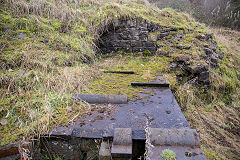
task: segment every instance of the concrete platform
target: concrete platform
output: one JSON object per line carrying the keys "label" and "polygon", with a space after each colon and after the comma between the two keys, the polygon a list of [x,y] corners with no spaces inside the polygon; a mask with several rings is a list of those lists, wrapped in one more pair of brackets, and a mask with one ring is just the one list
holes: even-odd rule
{"label": "concrete platform", "polygon": [[147,121],[150,121],[150,128],[188,128],[190,127],[179,106],[175,99],[175,98],[170,89],[166,87],[167,88],[152,88],[144,90],[144,93],[139,93],[142,98],[134,102],[129,100],[128,104],[112,105],[108,105],[104,106],[106,110],[110,110],[109,114],[105,112],[97,112],[97,111],[90,115],[83,117],[77,121],[74,125],[70,127],[60,128],[53,132],[55,136],[56,135],[62,135],[61,132],[66,136],[66,133],[70,136],[82,138],[92,138],[113,137],[113,133],[115,128],[132,128],[133,139],[138,140],[145,140],[145,130]]}

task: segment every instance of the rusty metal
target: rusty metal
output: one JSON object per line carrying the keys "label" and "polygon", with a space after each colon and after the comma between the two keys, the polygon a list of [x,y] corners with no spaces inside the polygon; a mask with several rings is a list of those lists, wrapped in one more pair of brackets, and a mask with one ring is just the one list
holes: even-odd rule
{"label": "rusty metal", "polygon": [[9,156],[14,156],[18,157],[19,153],[20,155],[19,150],[20,145],[22,148],[28,149],[28,147],[29,147],[27,143],[26,144],[24,143],[25,144],[16,143],[13,143],[3,146],[0,147],[0,158],[5,158],[3,157],[7,158]]}
{"label": "rusty metal", "polygon": [[78,94],[74,94],[73,97],[74,100],[81,101],[85,101],[91,104],[111,104],[109,103],[114,104],[124,104],[128,103],[127,96],[128,95],[94,95]]}
{"label": "rusty metal", "polygon": [[169,87],[169,83],[163,82],[132,82],[131,84],[132,86],[136,86],[151,87]]}
{"label": "rusty metal", "polygon": [[133,71],[104,71],[104,73],[112,73],[125,74],[135,74],[135,72]]}

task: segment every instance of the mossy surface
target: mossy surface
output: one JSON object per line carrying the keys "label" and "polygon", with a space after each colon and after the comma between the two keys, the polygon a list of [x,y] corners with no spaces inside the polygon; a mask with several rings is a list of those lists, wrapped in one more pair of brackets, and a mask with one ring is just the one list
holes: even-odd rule
{"label": "mossy surface", "polygon": [[127,74],[106,73],[102,73],[99,78],[89,83],[87,93],[100,94],[119,94],[128,95],[128,99],[136,100],[138,97],[138,93],[144,88],[140,87],[132,87],[130,82],[148,82],[156,80],[158,76],[165,75],[169,70],[169,64],[172,60],[170,58],[153,56],[154,57],[146,57],[118,56],[114,56],[116,57],[111,57],[107,59],[100,61],[101,65],[98,67],[102,71],[134,71],[136,74],[131,74],[125,75]]}
{"label": "mossy surface", "polygon": [[[71,95],[75,93],[118,94],[126,94],[132,99],[138,99],[137,94],[143,88],[131,88],[130,81],[150,81],[155,79],[157,75],[162,75],[169,81],[179,103],[192,128],[197,128],[201,136],[201,141],[204,146],[212,150],[223,159],[237,159],[239,155],[239,133],[235,131],[239,128],[239,118],[238,114],[239,108],[239,74],[239,33],[235,31],[221,30],[213,33],[221,33],[219,40],[224,40],[227,34],[231,40],[220,42],[226,44],[219,47],[226,53],[226,57],[221,61],[219,69],[211,69],[211,86],[207,93],[202,89],[197,88],[187,83],[179,86],[176,79],[176,75],[179,71],[169,73],[168,66],[170,61],[182,55],[188,56],[191,65],[206,64],[198,58],[204,53],[201,48],[206,44],[194,37],[208,32],[205,26],[193,20],[190,16],[175,11],[169,8],[161,10],[153,6],[148,6],[142,1],[137,0],[121,1],[109,0],[93,1],[63,1],[57,4],[55,0],[42,1],[26,0],[1,1],[0,20],[0,128],[1,145],[22,140],[28,140],[37,135],[47,133],[52,127],[71,124],[90,108],[87,104],[77,104],[72,102]],[[110,57],[105,60],[93,59],[96,55],[94,40],[99,38],[99,31],[106,29],[108,22],[122,17],[127,18],[133,18],[140,17],[146,20],[168,27],[174,26],[183,29],[176,32],[171,31],[169,36],[157,42],[158,45],[163,45],[163,52],[170,52],[170,58],[161,58],[153,56],[139,57],[137,53],[121,53],[115,57]],[[115,74],[107,74],[100,72],[104,70],[136,70],[137,75],[122,76]],[[189,45],[193,46],[188,50],[177,49],[176,45],[184,46]],[[181,39],[174,39],[176,34],[184,34]],[[193,33],[185,34],[189,29],[194,29]],[[24,38],[17,38],[21,33],[25,34]],[[156,36],[160,33],[151,33],[150,36]],[[88,63],[90,58],[92,62]]]}
{"label": "mossy surface", "polygon": [[176,160],[176,156],[175,152],[169,149],[166,149],[162,151],[161,157],[165,160]]}

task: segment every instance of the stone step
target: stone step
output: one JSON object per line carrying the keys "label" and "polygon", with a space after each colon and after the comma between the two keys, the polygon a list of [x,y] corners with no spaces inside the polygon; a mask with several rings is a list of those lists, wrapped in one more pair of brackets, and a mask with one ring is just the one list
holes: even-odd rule
{"label": "stone step", "polygon": [[165,149],[166,150],[170,151],[176,155],[176,160],[206,160],[204,153],[200,147],[200,142],[199,137],[196,131],[197,130],[187,128],[175,129],[152,128],[150,128],[148,133],[150,140],[151,145],[155,146],[149,149],[148,150],[149,156],[151,160],[163,160],[162,155]]}
{"label": "stone step", "polygon": [[114,131],[114,136],[112,146],[111,152],[112,158],[114,160],[120,159],[123,160],[127,160],[131,159],[132,155],[132,129],[130,128],[116,128]]}

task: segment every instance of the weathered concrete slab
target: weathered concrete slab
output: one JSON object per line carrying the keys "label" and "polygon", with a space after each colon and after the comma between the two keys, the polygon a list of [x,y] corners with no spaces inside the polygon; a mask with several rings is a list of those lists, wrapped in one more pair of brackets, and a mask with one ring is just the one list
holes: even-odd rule
{"label": "weathered concrete slab", "polygon": [[[161,88],[157,89],[155,88],[151,88],[143,91],[147,93],[141,93],[140,96],[145,98],[134,101],[136,102],[131,101],[126,104],[121,104],[116,107],[108,108],[112,112],[105,117],[106,113],[101,113],[97,112],[87,116],[84,119],[86,125],[79,125],[83,122],[80,119],[76,124],[73,129],[72,136],[76,137],[93,138],[102,138],[103,135],[111,137],[113,136],[113,132],[115,128],[132,128],[133,134],[133,139],[144,140],[145,138],[145,131],[147,121],[151,122],[149,127],[154,128],[181,128],[190,127],[179,106],[176,101],[174,96],[169,88]],[[99,120],[92,120],[101,114],[103,118]]]}
{"label": "weathered concrete slab", "polygon": [[132,156],[132,129],[130,128],[116,128],[114,131],[114,136],[112,145],[111,154],[113,158],[131,158]]}
{"label": "weathered concrete slab", "polygon": [[85,101],[91,104],[111,104],[109,103],[114,104],[125,104],[129,101],[127,99],[127,95],[94,95],[78,94],[74,94],[73,97],[74,100],[81,101]]}
{"label": "weathered concrete slab", "polygon": [[50,132],[48,133],[52,136],[71,136],[72,134],[72,132],[73,128],[69,127],[58,127],[54,129]]}
{"label": "weathered concrete slab", "polygon": [[168,149],[172,150],[176,155],[176,160],[207,160],[205,156],[203,151],[199,148],[194,148],[183,146],[156,146],[152,149],[152,153],[150,157],[151,160],[164,160],[161,156],[163,150]]}

